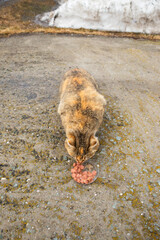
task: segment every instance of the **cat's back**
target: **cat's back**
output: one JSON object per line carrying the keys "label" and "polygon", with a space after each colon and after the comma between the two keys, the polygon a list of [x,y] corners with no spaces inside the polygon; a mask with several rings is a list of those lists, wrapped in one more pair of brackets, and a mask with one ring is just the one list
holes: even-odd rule
{"label": "cat's back", "polygon": [[75,69],[70,70],[65,74],[60,88],[60,92],[61,96],[65,94],[66,95],[67,93],[72,94],[72,95],[77,94],[83,90],[84,91],[93,89],[91,90],[93,90],[97,89],[97,85],[94,79],[88,72],[83,69],[79,69],[77,68]]}
{"label": "cat's back", "polygon": [[102,121],[102,117],[104,112],[105,100],[103,96],[97,91],[97,86],[95,81],[89,73],[82,69],[74,69],[67,72],[64,76],[60,89],[60,102],[58,111],[61,116],[62,120],[64,126],[72,124],[72,128],[75,123],[79,128],[84,128],[85,124],[87,126],[89,122],[93,126],[98,124]]}

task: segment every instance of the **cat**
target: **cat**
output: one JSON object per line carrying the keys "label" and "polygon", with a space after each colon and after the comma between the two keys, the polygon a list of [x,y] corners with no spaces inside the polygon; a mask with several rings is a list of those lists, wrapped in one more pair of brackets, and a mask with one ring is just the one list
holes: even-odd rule
{"label": "cat", "polygon": [[74,158],[77,162],[81,164],[92,157],[98,149],[99,145],[98,139],[95,135],[102,121],[105,108],[106,102],[105,98],[97,91],[97,85],[93,77],[85,70],[76,68],[68,71],[64,76],[64,78],[60,86],[60,102],[58,108],[58,112],[60,116],[62,123],[66,133],[65,147],[67,150],[69,155]]}

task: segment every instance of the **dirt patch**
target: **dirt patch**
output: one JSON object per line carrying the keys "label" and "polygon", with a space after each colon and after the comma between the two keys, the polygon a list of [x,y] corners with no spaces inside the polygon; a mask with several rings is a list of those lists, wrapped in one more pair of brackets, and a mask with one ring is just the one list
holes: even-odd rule
{"label": "dirt patch", "polygon": [[[0,39],[0,46],[1,50],[0,61],[1,69],[0,73],[1,95],[1,123],[0,176],[1,228],[0,239],[7,239],[86,239],[91,240],[100,239],[159,239],[159,227],[158,223],[159,217],[159,170],[160,130],[159,123],[160,91],[159,78],[160,46],[159,42],[141,41],[122,39],[110,39],[103,37],[87,37],[40,35],[20,36]],[[92,160],[99,166],[99,176],[93,184],[84,186],[78,184],[72,179],[70,171],[74,161],[68,156],[64,146],[65,135],[57,111],[59,85],[63,75],[68,69],[80,66],[90,72],[98,82],[101,93],[105,96],[107,103],[103,123],[97,135],[100,141],[100,149]]]}
{"label": "dirt patch", "polygon": [[34,0],[36,1],[28,0],[19,0],[15,1],[8,1],[3,4],[0,9],[0,34],[5,35],[10,35],[18,33],[30,32],[34,29],[35,31],[38,26],[34,23],[35,17],[38,14],[48,11],[52,10],[54,6],[56,1],[50,0],[44,0],[46,1],[40,0]]}

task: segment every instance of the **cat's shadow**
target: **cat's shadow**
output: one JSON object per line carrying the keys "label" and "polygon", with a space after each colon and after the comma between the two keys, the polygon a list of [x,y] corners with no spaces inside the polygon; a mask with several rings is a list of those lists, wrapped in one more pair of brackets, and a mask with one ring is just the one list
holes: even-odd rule
{"label": "cat's shadow", "polygon": [[96,135],[99,139],[100,144],[99,149],[97,152],[98,157],[101,157],[101,155],[108,154],[113,148],[113,152],[114,150],[116,145],[121,143],[121,141],[123,138],[122,131],[123,133],[122,128],[126,127],[128,124],[127,118],[124,113],[120,110],[120,108],[117,103],[116,105],[116,100],[114,99],[108,99],[107,102],[103,119],[103,121]]}

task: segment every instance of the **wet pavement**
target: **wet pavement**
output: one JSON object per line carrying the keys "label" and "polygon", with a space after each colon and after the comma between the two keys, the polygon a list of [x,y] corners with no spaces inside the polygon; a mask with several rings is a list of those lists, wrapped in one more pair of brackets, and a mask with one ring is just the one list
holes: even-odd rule
{"label": "wet pavement", "polygon": [[[0,201],[1,205],[0,234],[0,239],[43,239],[47,240],[70,239],[98,240],[123,239],[138,239],[151,240],[160,238],[159,210],[160,160],[160,64],[160,42],[142,41],[115,38],[47,35],[37,34],[0,39],[0,91],[1,95],[0,106],[1,117],[0,148]],[[101,145],[99,151],[92,159],[99,168],[99,175],[95,182],[86,186],[78,184],[71,178],[70,170],[74,161],[68,156],[64,146],[65,134],[57,114],[58,96],[58,88],[64,73],[70,68],[80,67],[85,69],[91,73],[99,84],[100,92],[106,97],[107,103],[103,124],[97,134]]]}

